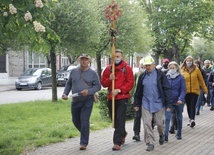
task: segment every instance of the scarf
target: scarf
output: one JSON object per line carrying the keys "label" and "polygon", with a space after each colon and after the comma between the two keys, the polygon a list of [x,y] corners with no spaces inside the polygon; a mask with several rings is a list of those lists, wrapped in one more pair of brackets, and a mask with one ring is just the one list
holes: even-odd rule
{"label": "scarf", "polygon": [[169,76],[169,78],[173,79],[180,75],[180,74],[181,73],[177,72],[174,74],[167,73],[167,76]]}

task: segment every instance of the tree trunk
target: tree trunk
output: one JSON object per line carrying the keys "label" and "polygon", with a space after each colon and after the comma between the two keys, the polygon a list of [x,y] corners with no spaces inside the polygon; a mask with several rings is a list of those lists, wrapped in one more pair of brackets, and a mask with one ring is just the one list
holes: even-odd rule
{"label": "tree trunk", "polygon": [[58,100],[57,95],[57,90],[56,75],[56,58],[55,49],[55,45],[51,45],[50,58],[51,56],[51,63],[52,77],[52,102],[56,102]]}

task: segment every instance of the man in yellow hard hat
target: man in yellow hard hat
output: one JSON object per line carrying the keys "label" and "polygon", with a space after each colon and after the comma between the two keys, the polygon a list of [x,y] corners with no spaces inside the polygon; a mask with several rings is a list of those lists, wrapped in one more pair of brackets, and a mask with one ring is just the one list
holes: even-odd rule
{"label": "man in yellow hard hat", "polygon": [[155,68],[155,63],[154,59],[150,56],[146,56],[143,60],[143,64],[145,65],[146,69],[146,71],[142,74],[140,76],[138,81],[136,90],[134,96],[134,102],[138,103],[139,102],[143,103],[142,104],[142,116],[144,128],[144,140],[147,145],[147,147],[146,151],[151,151],[155,148],[154,147],[155,140],[151,122],[153,118],[155,122],[156,123],[159,135],[159,145],[163,145],[165,140],[164,135],[164,130],[165,126],[164,124],[165,116],[164,111],[165,113],[165,107],[169,112],[172,104],[172,100],[171,96],[172,96],[171,88],[168,82],[166,75],[161,71]]}

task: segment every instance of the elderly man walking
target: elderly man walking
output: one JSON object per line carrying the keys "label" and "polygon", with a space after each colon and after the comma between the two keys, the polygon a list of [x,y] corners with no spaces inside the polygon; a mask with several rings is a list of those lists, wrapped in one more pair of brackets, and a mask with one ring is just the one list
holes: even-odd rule
{"label": "elderly man walking", "polygon": [[154,134],[152,129],[152,125],[151,124],[153,118],[155,122],[156,123],[159,135],[159,144],[162,145],[164,144],[164,130],[165,126],[164,122],[165,118],[165,114],[164,112],[166,107],[167,112],[171,110],[172,100],[171,96],[172,96],[171,88],[168,82],[166,75],[161,71],[156,69],[155,67],[155,63],[154,59],[150,56],[146,56],[143,61],[143,63],[146,67],[146,71],[142,74],[140,76],[138,81],[136,90],[134,96],[134,102],[142,102],[142,116],[144,128],[144,138],[146,145],[147,143],[147,147],[146,151],[151,151],[154,149],[154,145],[155,141]]}

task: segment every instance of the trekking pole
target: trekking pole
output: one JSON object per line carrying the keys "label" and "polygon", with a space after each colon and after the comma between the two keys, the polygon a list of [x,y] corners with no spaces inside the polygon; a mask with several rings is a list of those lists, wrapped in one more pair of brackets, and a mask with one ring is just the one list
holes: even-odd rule
{"label": "trekking pole", "polygon": [[[111,50],[112,56],[111,60],[112,58],[111,64],[112,62],[112,74],[115,75],[115,49],[116,33],[116,26],[115,22],[121,14],[121,10],[117,4],[116,4],[114,0],[113,0],[110,5],[107,6],[104,12],[105,16],[110,22],[110,26],[111,42]],[[116,97],[112,96],[112,126],[114,129],[115,125],[115,98]],[[115,88],[115,81],[113,78],[112,83],[112,92]]]}

